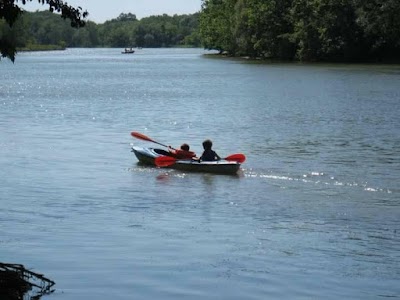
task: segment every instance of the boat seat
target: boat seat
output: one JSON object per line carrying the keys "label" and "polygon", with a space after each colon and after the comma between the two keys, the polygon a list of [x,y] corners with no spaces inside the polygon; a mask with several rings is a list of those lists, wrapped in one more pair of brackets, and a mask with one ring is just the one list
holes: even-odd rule
{"label": "boat seat", "polygon": [[171,153],[165,150],[161,149],[154,149],[154,153],[155,152],[158,154],[168,156],[173,156]]}

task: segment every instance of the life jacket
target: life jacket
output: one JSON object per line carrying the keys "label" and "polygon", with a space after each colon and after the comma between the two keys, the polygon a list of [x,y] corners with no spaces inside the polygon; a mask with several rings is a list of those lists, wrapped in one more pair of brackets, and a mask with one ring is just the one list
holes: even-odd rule
{"label": "life jacket", "polygon": [[187,151],[178,149],[171,153],[173,154],[175,158],[180,159],[190,159],[196,156],[197,155],[193,152],[191,151]]}

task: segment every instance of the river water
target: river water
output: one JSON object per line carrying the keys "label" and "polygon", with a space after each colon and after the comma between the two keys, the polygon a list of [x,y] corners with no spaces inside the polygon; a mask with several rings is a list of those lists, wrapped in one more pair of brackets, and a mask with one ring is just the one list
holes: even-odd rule
{"label": "river water", "polygon": [[[3,59],[0,65],[0,261],[21,264],[56,281],[55,290],[47,299],[362,299],[400,298],[400,65],[266,64],[204,56],[206,52],[200,49],[139,49],[132,55],[121,55],[121,49],[70,49],[62,52],[19,53],[15,64]],[[247,158],[238,176],[189,173],[140,166],[130,150],[131,146],[155,147],[159,145],[130,137],[130,131],[140,132],[158,142],[176,147],[185,141],[200,155],[202,140],[209,138],[214,141],[214,149],[222,156],[243,152]]]}

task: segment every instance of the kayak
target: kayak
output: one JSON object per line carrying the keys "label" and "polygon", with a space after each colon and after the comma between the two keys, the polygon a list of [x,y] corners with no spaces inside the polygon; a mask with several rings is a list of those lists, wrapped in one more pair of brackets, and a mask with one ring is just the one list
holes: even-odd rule
{"label": "kayak", "polygon": [[[233,161],[222,160],[216,161],[203,161],[199,162],[196,160],[186,160],[177,160],[166,168],[170,168],[183,171],[196,172],[201,172],[219,174],[236,174],[240,168],[241,164],[239,162]],[[140,163],[148,165],[156,166],[155,161],[156,157],[167,156],[172,156],[169,152],[162,149],[136,147],[132,147],[132,151],[136,156]]]}

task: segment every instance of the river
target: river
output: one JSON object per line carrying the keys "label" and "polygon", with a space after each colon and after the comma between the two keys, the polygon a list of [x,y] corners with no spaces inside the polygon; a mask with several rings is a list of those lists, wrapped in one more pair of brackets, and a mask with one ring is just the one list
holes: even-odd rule
{"label": "river", "polygon": [[[69,49],[65,51],[25,53],[18,54],[15,64],[3,59],[0,67],[0,261],[21,264],[56,281],[55,292],[45,298],[58,300],[159,299],[375,299],[400,298],[400,185],[400,65],[369,65],[274,63],[263,64],[244,60],[212,58],[201,49],[137,49],[134,54],[121,54],[121,49]],[[215,151],[222,156],[243,152],[247,158],[238,176],[187,173],[138,165],[130,146],[163,147],[131,137],[130,131],[140,132],[158,142],[176,147],[185,142],[200,155],[204,138],[212,139]]]}

